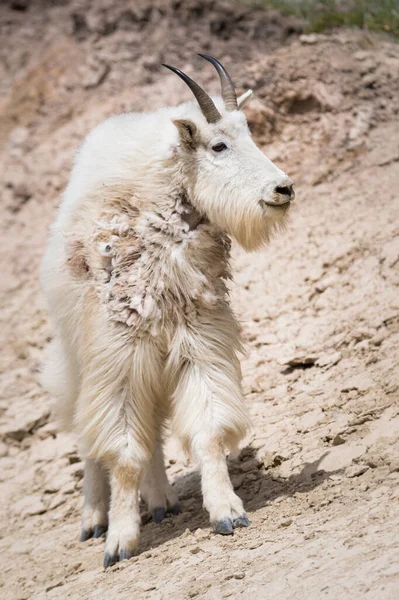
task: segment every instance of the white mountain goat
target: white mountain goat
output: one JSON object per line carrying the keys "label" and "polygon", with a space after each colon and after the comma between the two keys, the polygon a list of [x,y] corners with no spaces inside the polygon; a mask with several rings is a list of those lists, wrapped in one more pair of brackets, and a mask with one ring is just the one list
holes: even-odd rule
{"label": "white mountain goat", "polygon": [[67,420],[79,435],[85,466],[82,540],[102,535],[107,529],[104,567],[136,554],[139,540],[139,489],[155,521],[161,521],[167,513],[179,513],[178,498],[166,478],[162,447],[162,429],[167,420],[189,453],[197,462],[201,471],[203,500],[216,533],[232,534],[235,527],[250,525],[240,498],[234,493],[226,465],[225,449],[235,448],[249,428],[248,412],[243,403],[239,360],[240,331],[228,302],[230,235],[249,251],[267,243],[273,231],[284,223],[293,194],[292,181],[261,152],[252,140],[242,108],[250,92],[238,99],[228,73],[215,58],[200,55],[215,66],[221,81],[222,98],[211,99],[198,84],[176,68],[165,65],[189,86],[197,101],[148,113],[130,113],[112,117],[91,131],[78,155],[42,262],[42,280],[56,337],[42,376],[45,386],[57,398]]}

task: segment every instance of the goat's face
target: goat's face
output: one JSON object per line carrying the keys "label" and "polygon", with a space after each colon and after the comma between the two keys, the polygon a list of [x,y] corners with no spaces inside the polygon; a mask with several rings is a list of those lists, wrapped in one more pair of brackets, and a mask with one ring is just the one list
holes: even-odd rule
{"label": "goat's face", "polygon": [[221,109],[222,118],[215,123],[206,123],[203,118],[188,120],[183,119],[174,121],[180,136],[180,159],[184,162],[183,170],[187,177],[187,190],[193,205],[213,223],[235,238],[247,250],[252,250],[267,242],[275,229],[284,225],[290,204],[294,197],[292,182],[285,173],[281,170],[262,153],[252,140],[244,114],[239,109],[229,113]]}

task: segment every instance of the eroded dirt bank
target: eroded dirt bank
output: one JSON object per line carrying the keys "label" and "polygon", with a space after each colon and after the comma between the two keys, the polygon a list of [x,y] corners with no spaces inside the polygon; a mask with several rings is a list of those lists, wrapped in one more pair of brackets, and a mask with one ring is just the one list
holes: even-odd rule
{"label": "eroded dirt bank", "polygon": [[[196,598],[336,599],[397,598],[399,582],[399,491],[399,369],[399,150],[398,141],[399,47],[388,40],[358,32],[342,31],[325,35],[301,35],[301,22],[257,11],[229,2],[212,3],[204,0],[143,2],[21,2],[8,3],[26,10],[0,6],[1,48],[0,107],[2,238],[1,334],[2,338],[0,425],[1,596],[8,599],[132,598],[156,600]],[[229,538],[213,536],[202,508],[198,479],[173,441],[168,444],[168,472],[180,496],[184,513],[159,525],[144,521],[140,556],[103,572],[101,540],[78,543],[83,470],[72,437],[58,433],[50,413],[51,401],[37,383],[37,370],[50,334],[37,279],[37,270],[49,224],[52,220],[77,147],[92,126],[114,112],[177,103],[188,98],[188,90],[159,66],[164,60],[195,74],[212,91],[218,90],[214,72],[195,57],[197,51],[207,51],[226,63],[240,90],[253,86],[256,94],[246,110],[256,139],[267,154],[296,180],[297,197],[289,228],[260,253],[248,255],[235,249],[233,302],[244,328],[249,353],[243,361],[246,400],[255,428],[239,458],[231,462],[232,479],[239,495],[244,499],[253,525]]]}

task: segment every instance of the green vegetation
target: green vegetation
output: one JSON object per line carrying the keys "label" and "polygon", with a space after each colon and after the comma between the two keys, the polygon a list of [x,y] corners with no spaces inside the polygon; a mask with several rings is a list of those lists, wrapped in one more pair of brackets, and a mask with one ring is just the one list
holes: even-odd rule
{"label": "green vegetation", "polygon": [[269,0],[247,0],[247,3],[254,6],[277,9],[284,14],[296,15],[305,19],[309,24],[307,31],[320,32],[330,28],[343,26],[360,28],[373,31],[384,31],[399,37],[399,0]]}

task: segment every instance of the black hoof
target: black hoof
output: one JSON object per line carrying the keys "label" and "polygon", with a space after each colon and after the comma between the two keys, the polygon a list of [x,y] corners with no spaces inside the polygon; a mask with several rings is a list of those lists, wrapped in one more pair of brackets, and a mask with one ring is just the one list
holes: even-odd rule
{"label": "black hoof", "polygon": [[152,518],[154,522],[159,523],[166,517],[166,512],[165,508],[161,507],[157,507],[153,509],[152,514]]}
{"label": "black hoof", "polygon": [[80,538],[80,542],[84,542],[93,537],[93,530],[91,529],[82,529],[81,532]]}
{"label": "black hoof", "polygon": [[119,561],[119,559],[118,555],[110,555],[112,554],[106,552],[104,556],[104,568],[106,569],[111,566],[115,564]]}
{"label": "black hoof", "polygon": [[173,515],[177,515],[181,514],[181,507],[179,503],[177,503],[169,509],[168,510],[167,512]]}
{"label": "black hoof", "polygon": [[244,515],[240,517],[233,520],[233,526],[234,528],[241,527],[246,527],[250,526],[251,523],[246,515],[244,513]]}
{"label": "black hoof", "polygon": [[233,526],[231,519],[227,518],[224,519],[219,521],[213,524],[213,526],[214,532],[223,535],[231,535],[234,533]]}
{"label": "black hoof", "polygon": [[120,561],[124,560],[128,560],[134,556],[138,555],[136,550],[133,550],[121,549],[119,553],[119,559]]}
{"label": "black hoof", "polygon": [[97,525],[94,530],[93,534],[93,538],[99,538],[103,536],[106,532],[107,531],[107,527],[102,525]]}

